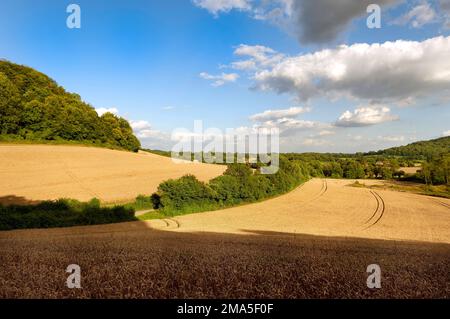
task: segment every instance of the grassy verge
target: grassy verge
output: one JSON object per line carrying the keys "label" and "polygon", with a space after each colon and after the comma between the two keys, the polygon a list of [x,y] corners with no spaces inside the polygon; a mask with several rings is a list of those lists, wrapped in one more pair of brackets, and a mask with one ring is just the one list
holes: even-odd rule
{"label": "grassy verge", "polygon": [[300,183],[288,191],[283,193],[253,201],[242,201],[242,202],[233,204],[229,203],[204,204],[200,205],[193,204],[189,206],[186,206],[181,209],[176,209],[164,208],[155,210],[142,215],[137,217],[138,219],[143,221],[147,220],[160,219],[191,214],[214,211],[230,208],[243,206],[256,203],[262,202],[282,196],[302,186],[306,182],[300,182]]}
{"label": "grassy verge", "polygon": [[136,217],[137,219],[142,221],[158,219],[163,219],[167,217],[168,217],[159,211],[155,210],[157,211],[152,211]]}
{"label": "grassy verge", "polygon": [[363,183],[356,181],[348,186],[355,187],[361,187],[373,189],[379,189],[395,191],[412,193],[422,195],[432,196],[446,198],[450,198],[450,186],[446,185],[438,185],[436,186],[405,182],[394,182],[384,181],[382,185],[367,185]]}
{"label": "grassy verge", "polygon": [[56,201],[45,201],[36,205],[18,206],[20,205],[0,206],[0,230],[7,230],[33,228],[47,228],[77,226],[116,223],[137,220],[135,216],[135,210],[121,206],[109,207],[100,207],[100,202],[94,199],[89,202],[83,203],[75,200],[61,199]]}

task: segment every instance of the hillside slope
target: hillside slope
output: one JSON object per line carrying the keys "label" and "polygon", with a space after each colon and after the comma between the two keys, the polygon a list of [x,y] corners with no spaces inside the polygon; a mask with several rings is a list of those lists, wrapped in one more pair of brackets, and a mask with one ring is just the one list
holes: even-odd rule
{"label": "hillside slope", "polygon": [[79,95],[69,93],[46,75],[31,68],[0,60],[0,140],[63,141],[75,141],[86,144],[91,144],[136,151],[140,148],[140,142],[134,135],[128,122],[124,119],[109,113],[99,116],[93,107],[82,101]]}
{"label": "hillside slope", "polygon": [[91,147],[38,145],[7,145],[0,145],[0,203],[24,203],[35,200],[66,198],[72,198],[84,201],[95,197],[105,202],[118,202],[134,200],[137,195],[142,194],[149,195],[156,191],[158,184],[170,178],[178,178],[186,174],[195,174],[201,181],[206,181],[222,174],[227,166],[188,163],[184,164],[176,164],[169,158],[143,152],[135,153]]}
{"label": "hillside slope", "polygon": [[384,155],[403,156],[415,158],[421,157],[431,159],[429,158],[437,157],[450,152],[450,136],[444,137],[427,141],[421,141],[409,144],[405,146],[395,147],[380,151],[376,152],[376,154]]}

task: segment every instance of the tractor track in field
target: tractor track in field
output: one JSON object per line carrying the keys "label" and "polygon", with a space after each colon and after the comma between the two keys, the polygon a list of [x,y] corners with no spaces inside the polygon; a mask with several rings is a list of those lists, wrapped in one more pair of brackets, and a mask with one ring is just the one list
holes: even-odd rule
{"label": "tractor track in field", "polygon": [[448,204],[435,199],[433,199],[433,203],[434,202],[440,205],[449,209],[450,209],[450,205]]}
{"label": "tractor track in field", "polygon": [[322,182],[322,186],[319,192],[316,196],[309,200],[304,203],[307,204],[315,201],[324,195],[328,190],[328,184],[326,179],[323,179]]}
{"label": "tractor track in field", "polygon": [[383,217],[385,213],[386,207],[386,205],[384,199],[376,192],[371,190],[370,193],[373,195],[377,202],[377,206],[376,209],[372,215],[363,225],[370,224],[363,229],[366,230],[376,225]]}

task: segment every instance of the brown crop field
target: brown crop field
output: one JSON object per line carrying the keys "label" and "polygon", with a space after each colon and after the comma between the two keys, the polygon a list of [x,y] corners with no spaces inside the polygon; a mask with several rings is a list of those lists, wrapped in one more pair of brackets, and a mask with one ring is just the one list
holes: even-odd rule
{"label": "brown crop field", "polygon": [[177,178],[187,174],[193,174],[201,180],[206,181],[223,173],[225,166],[198,164],[175,164],[168,158],[144,152],[135,153],[90,147],[35,145],[0,145],[0,203],[19,203],[31,201],[64,198],[71,198],[86,201],[95,197],[105,202],[122,202],[134,200],[137,195],[143,194],[148,195],[153,193],[161,182],[170,178]]}
{"label": "brown crop field", "polygon": [[[154,221],[125,223],[99,226],[0,232],[0,298],[57,298],[305,298],[450,298],[450,200],[405,193],[349,187],[350,181],[315,179],[286,195],[263,202],[224,210],[183,216]],[[68,289],[65,285],[68,274],[64,271],[69,264],[79,264],[82,274],[81,289]],[[382,289],[368,289],[366,267],[371,264],[379,264],[382,271]]]}

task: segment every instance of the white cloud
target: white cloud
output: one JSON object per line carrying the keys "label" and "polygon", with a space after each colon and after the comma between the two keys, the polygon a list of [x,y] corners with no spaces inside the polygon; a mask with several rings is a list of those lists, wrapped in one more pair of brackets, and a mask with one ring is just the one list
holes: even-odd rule
{"label": "white cloud", "polygon": [[329,142],[325,140],[312,138],[305,138],[307,139],[302,139],[300,140],[300,144],[306,146],[321,146],[330,145],[330,142]]}
{"label": "white cloud", "polygon": [[323,130],[319,132],[318,135],[319,136],[328,136],[333,135],[336,133],[333,131],[327,130]]}
{"label": "white cloud", "polygon": [[270,48],[264,46],[258,45],[249,45],[241,44],[235,49],[234,54],[241,57],[247,57],[247,60],[242,60],[234,62],[231,65],[232,68],[239,70],[252,70],[271,67],[282,61],[285,55],[279,53]]}
{"label": "white cloud", "polygon": [[253,121],[261,122],[286,118],[295,117],[299,115],[310,111],[310,108],[298,107],[292,107],[287,109],[273,110],[267,110],[261,113],[255,114],[249,118]]}
{"label": "white cloud", "polygon": [[138,121],[130,121],[130,124],[133,130],[135,131],[139,131],[144,130],[152,128],[151,127],[150,123],[148,121],[140,120]]}
{"label": "white cloud", "polygon": [[173,110],[176,108],[172,106],[165,106],[167,107],[163,107],[162,110],[166,111]]}
{"label": "white cloud", "polygon": [[401,142],[405,141],[405,137],[403,136],[378,136],[378,139],[385,142]]}
{"label": "white cloud", "polygon": [[231,65],[231,67],[237,70],[252,70],[256,69],[256,63],[252,60],[245,60],[241,61],[233,62]]}
{"label": "white cloud", "polygon": [[268,110],[261,113],[255,114],[249,117],[249,119],[257,123],[253,126],[258,129],[265,128],[269,129],[272,128],[276,128],[280,130],[280,134],[284,136],[292,136],[301,131],[318,130],[324,130],[332,127],[330,124],[313,121],[303,120],[297,118],[299,115],[310,111],[310,108],[298,107],[290,107],[292,108],[277,110]]}
{"label": "white cloud", "polygon": [[444,137],[450,136],[450,130],[446,130],[448,131],[444,131],[442,134],[443,138]]}
{"label": "white cloud", "polygon": [[170,141],[170,135],[164,132],[157,130],[153,129],[152,125],[148,121],[142,120],[136,121],[130,121],[130,126],[132,127],[133,131],[136,136],[141,142],[144,148],[157,149],[168,149],[172,145]]}
{"label": "white cloud", "polygon": [[222,12],[228,12],[234,9],[244,11],[250,10],[252,6],[250,0],[193,0],[194,4],[199,7],[207,10],[211,13],[216,16]]}
{"label": "white cloud", "polygon": [[118,115],[119,112],[117,108],[99,108],[95,109],[95,110],[99,116],[101,116],[106,113],[111,113],[115,115]]}
{"label": "white cloud", "polygon": [[409,24],[415,28],[420,28],[425,25],[437,21],[437,15],[435,11],[429,3],[425,2],[419,5],[418,5],[413,8],[408,12],[402,16],[392,21],[391,24],[398,25],[405,25]]}
{"label": "white cloud", "polygon": [[396,120],[399,117],[391,115],[389,107],[378,105],[374,106],[368,106],[360,107],[356,109],[352,112],[348,110],[342,114],[338,120],[335,124],[336,126],[345,127],[357,127],[373,125]]}
{"label": "white cloud", "polygon": [[281,93],[292,93],[297,95],[300,100],[306,100],[310,98],[319,96],[338,97],[349,97],[377,101],[387,100],[398,101],[432,94],[450,88],[450,37],[439,36],[420,42],[402,40],[380,44],[364,44],[342,45],[337,48],[322,50],[314,53],[284,58],[273,67],[258,70],[254,75],[257,87],[263,90],[271,90]]}
{"label": "white cloud", "polygon": [[239,77],[239,75],[235,73],[223,73],[220,75],[211,75],[205,72],[201,72],[203,73],[200,73],[200,77],[206,80],[213,81],[212,86],[217,87],[218,87],[230,82],[235,82]]}

